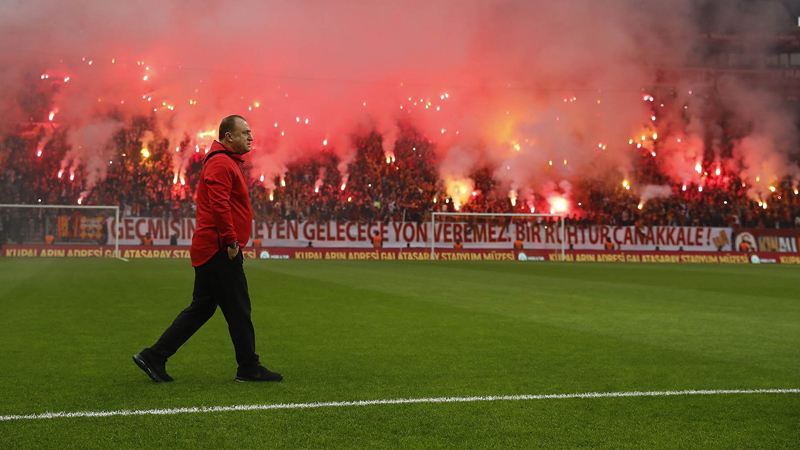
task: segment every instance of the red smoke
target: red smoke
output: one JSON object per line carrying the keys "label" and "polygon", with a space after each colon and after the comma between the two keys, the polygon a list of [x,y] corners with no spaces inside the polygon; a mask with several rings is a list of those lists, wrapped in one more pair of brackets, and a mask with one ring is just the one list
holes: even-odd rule
{"label": "red smoke", "polygon": [[[32,109],[20,104],[18,95],[5,95],[0,108],[6,130],[20,123],[52,121],[68,129],[72,149],[61,167],[72,172],[80,163],[88,168],[89,185],[104,175],[110,136],[137,114],[154,117],[158,127],[150,138],[167,137],[174,149],[175,180],[179,180],[196,144],[202,149],[215,139],[219,119],[230,114],[245,115],[255,135],[255,149],[250,157],[254,176],[268,184],[285,174],[288,163],[329,148],[340,156],[342,172],[353,157],[352,134],[375,128],[383,137],[384,150],[390,159],[401,122],[415,127],[435,143],[447,192],[458,205],[468,201],[474,186],[468,175],[477,166],[489,165],[513,202],[531,206],[533,194],[569,198],[573,182],[617,170],[627,179],[640,152],[647,152],[676,183],[699,183],[705,175],[694,170],[698,163],[738,172],[761,190],[777,178],[799,171],[786,157],[798,143],[793,114],[781,107],[780,100],[742,85],[728,84],[721,104],[750,127],[747,135],[736,140],[730,161],[704,159],[704,133],[716,124],[699,85],[676,84],[674,93],[652,92],[657,68],[694,64],[692,52],[700,40],[688,0],[664,3],[655,2],[566,0],[561,2],[493,1],[317,2],[312,0],[288,2],[37,2],[0,5],[1,41],[18,46],[4,49],[0,60],[7,69],[0,79],[4,93],[32,93],[31,80],[54,94],[42,117],[30,117]],[[771,16],[726,16],[727,24],[770,27]],[[179,147],[187,134],[190,140],[186,148]]]}

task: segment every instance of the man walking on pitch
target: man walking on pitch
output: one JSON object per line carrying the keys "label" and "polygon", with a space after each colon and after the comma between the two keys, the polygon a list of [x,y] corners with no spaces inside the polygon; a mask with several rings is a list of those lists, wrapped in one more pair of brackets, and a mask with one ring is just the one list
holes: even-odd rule
{"label": "man walking on pitch", "polygon": [[247,183],[240,167],[243,162],[242,157],[249,152],[253,138],[246,120],[242,116],[233,115],[222,120],[219,130],[219,141],[215,141],[205,159],[196,193],[197,221],[190,252],[195,278],[192,304],[182,311],[154,345],[133,356],[133,361],[155,382],[174,381],[165,371],[166,362],[215,312],[218,305],[226,318],[238,365],[236,382],[281,381],[282,375],[268,370],[260,364],[259,357],[255,352],[255,335],[251,317],[251,305],[241,250],[250,240],[252,214]]}

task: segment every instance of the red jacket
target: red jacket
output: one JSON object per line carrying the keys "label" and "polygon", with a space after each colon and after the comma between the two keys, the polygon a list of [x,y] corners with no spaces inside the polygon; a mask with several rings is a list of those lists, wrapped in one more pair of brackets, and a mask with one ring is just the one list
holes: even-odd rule
{"label": "red jacket", "polygon": [[[197,267],[209,261],[214,254],[238,240],[240,247],[244,247],[250,239],[253,214],[249,198],[248,186],[240,166],[243,164],[242,155],[220,153],[210,158],[206,157],[201,173],[196,195],[197,223],[192,240],[190,254],[193,266]],[[221,150],[229,150],[215,140],[208,153]]]}

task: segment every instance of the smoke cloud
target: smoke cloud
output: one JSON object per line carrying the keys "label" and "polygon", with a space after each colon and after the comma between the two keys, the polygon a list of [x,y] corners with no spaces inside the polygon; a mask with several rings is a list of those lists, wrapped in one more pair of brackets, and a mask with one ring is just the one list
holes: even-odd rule
{"label": "smoke cloud", "polygon": [[[245,115],[254,133],[253,174],[271,187],[293,161],[326,150],[340,155],[342,173],[355,154],[352,136],[360,130],[375,130],[383,136],[384,153],[391,157],[401,122],[415,127],[435,143],[446,191],[459,203],[467,202],[473,186],[467,175],[477,166],[488,165],[510,196],[526,205],[534,195],[569,195],[574,183],[616,170],[628,178],[640,153],[650,153],[676,182],[700,182],[696,166],[720,165],[721,148],[704,155],[705,134],[717,123],[705,101],[689,91],[703,89],[702,84],[677,86],[667,108],[647,97],[660,68],[696,65],[704,24],[718,30],[770,31],[785,16],[771,8],[721,7],[719,2],[619,0],[542,2],[521,0],[365,2],[304,0],[300,1],[188,2],[171,0],[128,2],[57,1],[25,2],[17,0],[0,4],[0,34],[2,41],[0,87],[6,94],[0,102],[3,131],[29,122],[52,122],[68,128],[72,149],[63,165],[84,164],[96,179],[104,176],[105,141],[133,115],[152,116],[174,149],[188,135],[192,142],[185,152],[210,145],[221,118],[230,114]],[[734,82],[724,86],[724,107],[749,130],[734,139],[732,154],[742,165],[726,168],[750,179],[760,176],[764,188],[774,179],[799,172],[788,158],[798,142],[794,116],[777,98]],[[32,116],[41,105],[28,99],[39,87],[52,87],[56,93],[43,116]],[[670,129],[669,135],[654,137],[659,129]],[[175,156],[176,164],[185,164],[188,158]]]}

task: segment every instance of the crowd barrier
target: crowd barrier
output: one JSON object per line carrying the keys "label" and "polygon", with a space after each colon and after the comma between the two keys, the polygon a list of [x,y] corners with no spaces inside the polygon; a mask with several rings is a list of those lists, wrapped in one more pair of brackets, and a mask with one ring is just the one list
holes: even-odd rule
{"label": "crowd barrier", "polygon": [[[565,253],[564,260],[572,262],[687,263],[770,264],[800,264],[800,253],[765,252],[677,252],[572,250]],[[316,260],[431,260],[431,250],[422,248],[388,248],[380,249],[360,248],[266,247],[256,248],[244,247],[243,252],[246,259],[261,259],[276,260],[293,259]],[[561,252],[550,250],[466,249],[443,249],[435,251],[435,259],[441,261],[517,261],[521,263],[530,263],[562,260]],[[64,245],[3,245],[0,253],[1,257],[28,258],[50,257],[57,258],[88,257],[102,257],[109,258],[114,257],[114,246]],[[189,248],[185,246],[120,246],[120,256],[127,259],[189,259]]]}
{"label": "crowd barrier", "polygon": [[[254,222],[252,226],[252,240],[259,240],[264,247],[304,247],[310,243],[317,248],[365,248],[371,244],[372,236],[377,232],[383,239],[384,247],[397,249],[429,247],[431,240],[440,249],[452,248],[455,241],[460,240],[469,250],[511,248],[515,240],[521,241],[525,249],[547,250],[560,250],[563,240],[576,251],[604,250],[608,240],[619,250],[639,252],[656,251],[699,252],[738,251],[745,245],[755,252],[798,253],[800,246],[800,229],[745,229],[724,227],[622,226],[603,225],[579,226],[567,222],[562,240],[559,227],[526,221],[517,221],[512,223],[492,222],[437,222],[435,228],[428,223],[404,222],[349,222],[299,221]],[[196,223],[194,218],[169,220],[157,218],[125,217],[118,223],[112,218],[86,216],[70,228],[68,220],[59,222],[59,233],[55,238],[74,242],[83,238],[86,243],[112,243],[119,234],[119,245],[136,246],[148,232],[156,246],[167,246],[172,240],[181,246],[190,246]]]}

